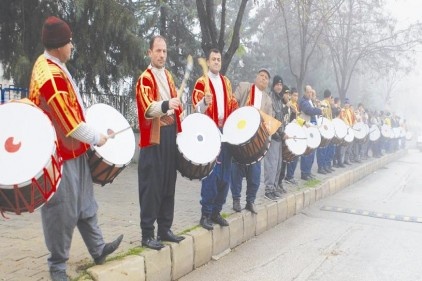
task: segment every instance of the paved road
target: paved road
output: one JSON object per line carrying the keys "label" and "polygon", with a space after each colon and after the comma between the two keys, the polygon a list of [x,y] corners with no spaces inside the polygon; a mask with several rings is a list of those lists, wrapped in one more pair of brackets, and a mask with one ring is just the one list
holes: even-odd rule
{"label": "paved road", "polygon": [[[31,214],[27,213],[20,216],[8,214],[9,220],[0,219],[0,280],[14,280],[18,281],[33,280],[49,280],[48,270],[46,262],[48,252],[45,246],[41,226],[40,211]],[[106,241],[111,241],[121,233],[125,235],[121,246],[117,252],[122,253],[134,247],[140,246],[139,211],[137,185],[137,164],[131,164],[123,171],[113,183],[102,187],[95,187],[96,197],[100,207],[98,215],[101,228],[105,237]],[[176,193],[175,219],[173,229],[176,233],[198,224],[200,213],[200,182],[187,180],[179,175],[177,180]],[[71,255],[68,264],[68,273],[74,278],[78,276],[83,268],[92,261],[77,230],[75,231],[71,251]],[[267,201],[263,196],[263,183],[258,193],[257,205],[262,204]],[[229,214],[233,212],[231,208],[232,204],[231,196],[229,193],[228,201],[223,211]],[[322,181],[330,175],[319,175]],[[287,186],[290,191],[298,187]],[[303,187],[303,181],[299,181],[299,187]],[[340,169],[334,173],[340,173],[342,169]],[[300,172],[298,168],[297,178]]]}
{"label": "paved road", "polygon": [[217,261],[213,261],[180,279],[180,281],[252,280],[281,281],[291,280],[334,281],[342,280],[353,281],[387,281],[413,281],[422,280],[422,270],[420,263],[422,252],[422,176],[421,172],[422,162],[422,153],[413,149],[408,155],[335,194],[316,203],[283,223],[236,248],[229,254]]}

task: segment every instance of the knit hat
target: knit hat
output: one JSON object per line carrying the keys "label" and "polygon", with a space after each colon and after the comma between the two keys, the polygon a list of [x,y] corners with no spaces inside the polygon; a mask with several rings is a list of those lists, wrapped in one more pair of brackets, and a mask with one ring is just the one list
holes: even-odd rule
{"label": "knit hat", "polygon": [[351,105],[350,104],[350,100],[347,98],[346,97],[344,103],[347,104]]}
{"label": "knit hat", "polygon": [[71,41],[72,33],[68,24],[64,21],[54,16],[49,16],[45,21],[42,30],[42,42],[44,46],[48,49],[52,49],[61,47],[67,44]]}
{"label": "knit hat", "polygon": [[281,76],[277,75],[275,75],[273,79],[273,83],[272,86],[273,88],[276,84],[280,83],[283,84],[283,80]]}

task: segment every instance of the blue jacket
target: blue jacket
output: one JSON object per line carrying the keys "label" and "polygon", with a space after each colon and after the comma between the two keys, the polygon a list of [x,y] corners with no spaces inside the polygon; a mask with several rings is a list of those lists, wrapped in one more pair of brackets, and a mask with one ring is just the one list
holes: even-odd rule
{"label": "blue jacket", "polygon": [[310,122],[315,124],[316,122],[316,115],[322,115],[322,111],[320,108],[314,107],[310,104],[309,100],[302,96],[302,97],[299,102],[299,107],[301,112],[308,116],[303,116],[304,119],[308,121],[309,118],[310,120]]}

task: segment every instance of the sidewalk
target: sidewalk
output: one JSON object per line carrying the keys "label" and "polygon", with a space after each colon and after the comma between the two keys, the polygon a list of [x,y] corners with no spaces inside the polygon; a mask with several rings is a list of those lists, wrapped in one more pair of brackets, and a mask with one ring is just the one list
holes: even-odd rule
{"label": "sidewalk", "polygon": [[[6,214],[10,219],[0,219],[0,281],[11,280],[21,281],[30,280],[49,280],[47,262],[48,252],[45,245],[42,231],[40,214],[39,210],[31,214],[27,213],[21,216]],[[116,253],[124,253],[132,248],[140,246],[139,210],[137,184],[137,164],[133,163],[127,167],[116,179],[113,183],[103,187],[99,186],[95,187],[96,198],[99,204],[99,210],[98,214],[100,226],[107,241],[112,241],[120,234],[124,234],[123,242]],[[176,188],[176,201],[173,231],[177,233],[199,224],[200,216],[200,182],[184,179],[179,173]],[[78,277],[84,269],[93,265],[90,257],[77,229],[74,233],[73,242],[68,263],[68,274],[73,278]],[[334,173],[323,175],[316,174],[316,162],[313,173],[323,182],[332,177],[357,167],[361,164],[355,164],[346,168],[337,169]],[[291,192],[303,187],[305,182],[300,179],[300,169],[299,164],[295,175],[299,185],[295,186],[287,184],[283,184]],[[263,197],[264,189],[262,181],[256,200],[257,207],[270,202]],[[229,193],[223,212],[233,214],[231,194]],[[370,158],[362,164],[375,161],[375,159]],[[244,183],[243,196],[246,184]],[[242,207],[245,203],[243,198]]]}

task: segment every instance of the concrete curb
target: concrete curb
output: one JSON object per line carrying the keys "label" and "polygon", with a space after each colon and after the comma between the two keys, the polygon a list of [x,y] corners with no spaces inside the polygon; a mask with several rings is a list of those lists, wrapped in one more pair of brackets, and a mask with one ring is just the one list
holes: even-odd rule
{"label": "concrete curb", "polygon": [[300,212],[317,201],[332,195],[344,188],[356,182],[391,162],[400,158],[408,152],[402,149],[401,151],[367,162],[326,180],[316,187],[290,193],[276,202],[269,202],[263,206],[257,206],[258,214],[253,216],[250,212],[244,211],[231,215],[228,219],[229,227],[214,226],[214,230],[208,231],[202,228],[194,229],[185,235],[186,239],[179,244],[169,243],[162,250],[158,251],[148,249],[136,256],[128,256],[120,260],[112,261],[100,266],[94,266],[86,271],[94,281],[132,280],[143,281],[158,280],[162,281],[169,280],[176,280],[197,268],[230,252],[231,249],[277,225]]}

